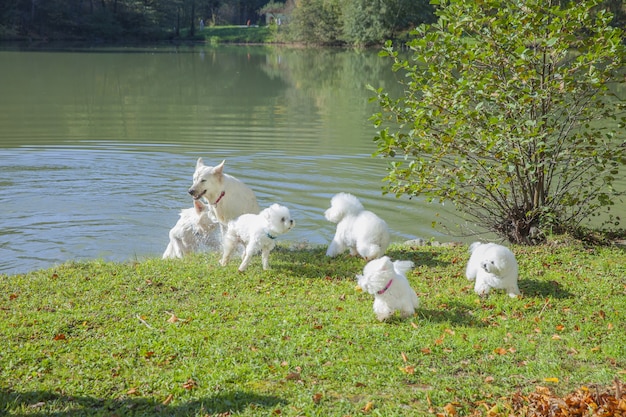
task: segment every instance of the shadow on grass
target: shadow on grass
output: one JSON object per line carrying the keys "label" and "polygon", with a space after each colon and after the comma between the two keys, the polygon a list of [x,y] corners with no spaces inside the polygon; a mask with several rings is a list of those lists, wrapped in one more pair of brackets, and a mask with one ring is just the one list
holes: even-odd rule
{"label": "shadow on grass", "polygon": [[450,264],[450,262],[438,259],[439,253],[426,250],[417,250],[413,248],[399,249],[388,250],[387,255],[393,260],[408,260],[413,261],[416,266],[440,267],[444,267]]}
{"label": "shadow on grass", "polygon": [[487,327],[487,324],[479,320],[472,314],[473,307],[460,303],[452,302],[446,304],[445,308],[438,309],[434,310],[417,308],[417,314],[419,318],[435,323],[451,323],[455,326],[476,327]]}
{"label": "shadow on grass", "polygon": [[[327,277],[354,278],[357,274],[361,274],[367,262],[362,258],[355,256],[350,256],[347,251],[335,258],[326,257],[326,246],[294,250],[278,247],[270,254],[270,265],[277,270],[287,270],[294,275],[306,278],[323,278]],[[386,255],[393,260],[412,260],[416,266],[425,265],[429,267],[442,267],[451,263],[438,259],[438,254],[428,251],[417,251],[413,249],[396,249],[388,251]]]}
{"label": "shadow on grass", "polygon": [[167,416],[178,417],[194,415],[199,413],[212,415],[218,415],[242,412],[246,407],[265,408],[270,408],[286,404],[285,400],[272,396],[260,395],[248,392],[237,391],[222,393],[210,398],[195,400],[175,406],[163,405],[161,401],[145,398],[129,398],[118,400],[109,399],[105,400],[91,397],[77,397],[44,391],[18,392],[2,389],[0,393],[0,413],[15,409],[18,416],[22,410],[28,409],[28,416],[53,416],[62,417],[123,415],[144,416]]}
{"label": "shadow on grass", "polygon": [[550,297],[560,299],[573,298],[574,294],[562,288],[561,284],[554,280],[548,281],[540,281],[532,279],[523,279],[519,281],[519,287],[522,293],[525,297],[538,297],[545,298]]}

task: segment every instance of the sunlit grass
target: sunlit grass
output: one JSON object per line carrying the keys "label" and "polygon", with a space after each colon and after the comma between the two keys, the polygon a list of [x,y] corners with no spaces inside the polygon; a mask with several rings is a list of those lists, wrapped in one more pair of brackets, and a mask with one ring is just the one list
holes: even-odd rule
{"label": "sunlit grass", "polygon": [[23,275],[0,276],[0,334],[3,344],[0,354],[0,415],[149,415],[202,416],[229,412],[238,415],[421,415],[443,411],[452,404],[458,412],[485,411],[518,391],[527,392],[542,384],[563,393],[585,384],[606,386],[626,372],[626,317],[626,254],[623,249],[607,247],[588,249],[575,245],[514,248],[520,267],[521,299],[511,299],[500,291],[480,300],[464,276],[467,247],[393,247],[389,253],[393,259],[412,259],[417,265],[408,277],[420,298],[420,308],[412,319],[378,323],[372,310],[372,296],[356,292],[354,275],[362,271],[364,261],[346,256],[331,260],[325,257],[323,248],[292,251],[280,246],[271,255],[271,271],[262,271],[258,256],[246,273],[238,273],[235,260],[225,268],[218,267],[216,255],[197,255],[182,261],[149,260],[126,264],[100,262],[72,263]]}

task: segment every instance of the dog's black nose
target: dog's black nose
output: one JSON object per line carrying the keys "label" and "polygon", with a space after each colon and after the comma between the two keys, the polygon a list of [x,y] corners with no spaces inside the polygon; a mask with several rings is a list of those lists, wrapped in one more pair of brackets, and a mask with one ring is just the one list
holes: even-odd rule
{"label": "dog's black nose", "polygon": [[194,194],[194,190],[193,189],[189,189],[188,192],[189,194],[193,196]]}

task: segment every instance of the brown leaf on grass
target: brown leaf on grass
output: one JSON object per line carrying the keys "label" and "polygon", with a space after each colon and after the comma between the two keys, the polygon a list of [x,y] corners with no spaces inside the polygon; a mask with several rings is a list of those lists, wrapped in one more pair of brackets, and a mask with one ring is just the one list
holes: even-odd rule
{"label": "brown leaf on grass", "polygon": [[153,351],[149,351],[145,353],[144,356],[146,359],[150,359],[154,354],[154,352]]}
{"label": "brown leaf on grass", "polygon": [[173,399],[174,398],[173,394],[169,394],[166,398],[161,404],[165,406],[169,405]]}
{"label": "brown leaf on grass", "polygon": [[535,391],[527,396],[518,393],[512,396],[511,403],[514,415],[523,415],[529,417],[535,417],[552,416],[556,417],[577,416],[623,416],[626,409],[626,394],[620,391],[621,382],[616,379],[615,394],[607,390],[602,391],[596,388],[592,390],[586,387],[581,388],[562,397],[555,395],[549,388],[538,386]]}
{"label": "brown leaf on grass", "polygon": [[410,365],[407,366],[403,368],[400,368],[403,372],[407,374],[412,375],[415,373],[415,367]]}
{"label": "brown leaf on grass", "polygon": [[406,354],[403,352],[401,352],[401,354],[402,358],[405,363],[408,362],[408,358]]}
{"label": "brown leaf on grass", "polygon": [[183,388],[187,390],[189,390],[193,389],[197,387],[197,383],[192,379],[190,378],[183,384]]}
{"label": "brown leaf on grass", "polygon": [[371,401],[370,401],[366,403],[366,404],[362,409],[363,412],[365,413],[369,413],[374,407],[374,403]]}
{"label": "brown leaf on grass", "polygon": [[175,323],[179,321],[179,319],[174,313],[170,313],[171,315],[167,322],[171,323]]}
{"label": "brown leaf on grass", "polygon": [[14,300],[18,298],[18,295],[14,293],[13,293],[9,295],[9,300]]}
{"label": "brown leaf on grass", "polygon": [[319,404],[321,401],[323,397],[324,396],[320,393],[317,393],[313,395],[312,399],[314,404]]}
{"label": "brown leaf on grass", "polygon": [[556,330],[559,331],[559,332],[564,330],[565,326],[560,324],[556,326]]}
{"label": "brown leaf on grass", "polygon": [[487,376],[484,380],[485,383],[489,384],[494,382],[495,378],[492,376]]}
{"label": "brown leaf on grass", "polygon": [[499,348],[494,349],[494,353],[498,354],[499,355],[505,355],[507,352],[507,350],[501,347],[497,347]]}
{"label": "brown leaf on grass", "polygon": [[300,380],[301,378],[301,376],[299,372],[290,372],[285,378],[288,380]]}
{"label": "brown leaf on grass", "polygon": [[443,408],[447,415],[452,416],[458,415],[457,414],[457,410],[454,404],[450,403],[447,403]]}
{"label": "brown leaf on grass", "polygon": [[424,354],[428,355],[432,353],[432,350],[430,348],[426,347],[424,348],[423,349],[422,347],[421,352]]}
{"label": "brown leaf on grass", "polygon": [[66,340],[66,335],[62,334],[58,334],[54,336],[53,340],[55,341],[59,341]]}
{"label": "brown leaf on grass", "polygon": [[126,394],[129,395],[140,395],[140,393],[137,388],[133,387],[129,389]]}

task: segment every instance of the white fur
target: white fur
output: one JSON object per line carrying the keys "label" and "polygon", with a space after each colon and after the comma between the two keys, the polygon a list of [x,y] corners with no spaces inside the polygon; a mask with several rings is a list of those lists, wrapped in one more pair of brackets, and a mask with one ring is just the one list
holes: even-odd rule
{"label": "white fur", "polygon": [[331,207],[324,212],[326,220],[337,224],[336,233],[326,252],[327,256],[334,257],[349,249],[351,255],[359,255],[368,261],[383,256],[390,242],[390,236],[387,223],[371,211],[367,211],[356,197],[347,193],[339,193],[331,198]]}
{"label": "white fur", "polygon": [[262,264],[264,270],[269,269],[269,253],[275,246],[275,239],[277,236],[285,233],[295,226],[295,222],[291,217],[288,208],[274,203],[273,205],[265,209],[259,214],[244,214],[240,216],[235,220],[230,222],[223,240],[223,255],[220,261],[221,266],[225,266],[228,262],[233,252],[241,242],[245,247],[242,257],[242,261],[238,269],[242,272],[246,269],[253,255],[261,250]]}
{"label": "white fur", "polygon": [[490,289],[502,289],[506,290],[509,296],[513,298],[521,294],[518,287],[518,264],[512,251],[504,246],[493,243],[484,244],[480,242],[475,242],[471,244],[469,251],[471,255],[468,262],[466,272],[467,278],[471,281],[475,280],[475,285],[474,289],[477,294],[481,296],[485,296],[489,294]]}
{"label": "white fur", "polygon": [[398,261],[392,262],[388,256],[370,261],[365,267],[362,275],[357,275],[358,283],[359,287],[364,291],[370,294],[374,295],[374,300],[373,309],[379,321],[383,321],[389,318],[397,311],[399,311],[402,319],[413,315],[419,303],[418,297],[415,292],[411,287],[406,277],[406,273],[412,269],[414,265],[412,261]]}
{"label": "white fur", "polygon": [[207,206],[198,200],[194,200],[194,207],[182,210],[179,219],[175,225],[169,232],[169,243],[163,255],[163,259],[174,258],[182,258],[186,255],[197,251],[202,244],[210,242],[218,224]]}
{"label": "white fur", "polygon": [[243,214],[250,213],[259,213],[259,207],[253,191],[241,181],[234,177],[223,172],[225,161],[222,161],[218,166],[214,167],[204,165],[202,158],[198,158],[193,178],[193,183],[187,192],[196,200],[203,198],[207,200],[215,217],[220,224],[223,233],[229,221],[233,220]]}

